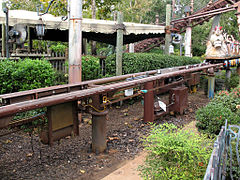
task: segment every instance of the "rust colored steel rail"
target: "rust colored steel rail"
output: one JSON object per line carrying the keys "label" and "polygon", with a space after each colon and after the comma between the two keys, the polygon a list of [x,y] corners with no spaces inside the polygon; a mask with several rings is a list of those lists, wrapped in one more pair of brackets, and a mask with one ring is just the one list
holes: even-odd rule
{"label": "rust colored steel rail", "polygon": [[142,75],[149,74],[149,75],[157,73],[157,70],[153,70],[151,71],[143,72],[118,76],[94,80],[86,81],[79,83],[63,85],[53,86],[45,88],[41,88],[32,90],[25,91],[12,93],[0,95],[0,105],[7,105],[20,102],[25,101],[42,98],[45,97],[64,93],[68,93],[81,90],[86,89],[91,85],[99,85],[112,82],[124,80],[127,78],[134,76],[138,76]]}
{"label": "rust colored steel rail", "polygon": [[55,105],[63,103],[75,101],[88,97],[98,94],[98,95],[103,94],[103,95],[109,92],[113,92],[117,90],[134,86],[138,86],[148,82],[150,82],[158,80],[163,80],[167,78],[174,77],[190,73],[201,71],[205,69],[214,68],[215,68],[219,67],[223,65],[222,63],[218,64],[210,65],[205,65],[199,64],[199,67],[181,70],[174,72],[167,73],[136,80],[132,81],[127,81],[98,87],[90,89],[86,89],[68,93],[60,94],[52,96],[46,97],[40,99],[36,99],[22,102],[4,106],[0,107],[0,118],[2,118],[13,115],[17,113],[26,111]]}
{"label": "rust colored steel rail", "polygon": [[214,10],[209,11],[196,14],[191,15],[187,17],[178,19],[171,21],[172,24],[176,23],[185,22],[187,20],[192,20],[202,18],[207,16],[211,16],[227,12],[231,11],[236,10],[235,6],[229,6],[231,7],[227,7]]}
{"label": "rust colored steel rail", "polygon": [[[63,85],[54,86],[45,88],[42,88],[31,90],[19,92],[0,95],[0,106],[8,105],[20,102],[27,101],[35,99],[39,99],[42,98],[59,94],[68,93],[94,87],[96,85],[100,85],[108,83],[114,83],[112,82],[122,81],[128,78],[135,76],[139,76],[149,74],[149,75],[156,74],[158,70],[151,70],[153,71],[149,71],[136,73],[112,77],[99,79],[94,80],[86,81],[79,83]],[[174,67],[179,69],[184,69],[187,67],[185,66],[180,66],[178,67]],[[163,70],[167,70],[172,68],[166,68],[164,69],[160,69]],[[189,67],[193,66],[195,65],[189,65]]]}

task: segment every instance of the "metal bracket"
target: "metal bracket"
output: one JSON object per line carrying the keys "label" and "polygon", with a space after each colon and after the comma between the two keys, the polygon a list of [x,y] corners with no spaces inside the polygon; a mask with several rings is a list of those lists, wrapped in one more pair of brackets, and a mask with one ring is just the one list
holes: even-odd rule
{"label": "metal bracket", "polygon": [[126,28],[127,27],[123,24],[116,24],[115,29],[118,30],[125,30]]}

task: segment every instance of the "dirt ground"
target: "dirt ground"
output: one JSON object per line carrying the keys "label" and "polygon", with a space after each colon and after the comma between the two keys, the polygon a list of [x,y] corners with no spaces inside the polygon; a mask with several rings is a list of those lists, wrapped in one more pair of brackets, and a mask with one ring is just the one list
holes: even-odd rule
{"label": "dirt ground", "polygon": [[[21,131],[0,137],[0,179],[52,179],[70,179],[97,180],[106,176],[132,159],[143,150],[141,143],[141,137],[149,132],[150,128],[149,124],[144,124],[142,120],[143,114],[143,106],[140,101],[132,105],[126,103],[121,107],[115,106],[110,110],[109,119],[107,123],[108,153],[97,155],[89,152],[91,141],[91,125],[89,116],[84,116],[84,122],[80,124],[80,135],[76,137],[68,137],[57,142],[55,142],[53,147],[41,144],[39,140],[37,133],[31,138],[29,134]],[[156,123],[162,123],[166,122],[176,124],[179,128],[195,120],[195,112],[198,108],[207,104],[208,100],[202,91],[200,91],[194,94],[189,94],[189,104],[188,108],[183,115],[168,115],[156,120]],[[9,131],[10,130],[0,130],[0,135]],[[167,98],[165,95],[160,98]]]}

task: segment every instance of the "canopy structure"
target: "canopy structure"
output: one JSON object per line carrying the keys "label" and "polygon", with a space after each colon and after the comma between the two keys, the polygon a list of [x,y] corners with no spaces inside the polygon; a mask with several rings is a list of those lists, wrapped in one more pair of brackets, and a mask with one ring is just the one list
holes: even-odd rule
{"label": "canopy structure", "polygon": [[[31,27],[31,34],[32,38],[37,38],[35,34],[34,29],[36,24],[44,24],[47,30],[46,35],[44,38],[45,40],[68,41],[68,20],[63,21],[61,17],[55,17],[50,14],[46,14],[42,16],[38,16],[37,12],[28,11],[22,10],[9,10],[9,25],[13,26],[17,24],[25,24]],[[82,26],[83,38],[86,38],[90,40],[93,40],[115,45],[116,41],[116,31],[118,27],[116,21],[115,21],[88,19],[83,18],[82,22]],[[163,36],[165,32],[165,26],[154,25],[148,24],[143,24],[124,22],[124,44],[126,44],[134,42],[148,38],[157,37]],[[0,22],[1,24],[5,23],[5,15],[2,11],[0,14]]]}

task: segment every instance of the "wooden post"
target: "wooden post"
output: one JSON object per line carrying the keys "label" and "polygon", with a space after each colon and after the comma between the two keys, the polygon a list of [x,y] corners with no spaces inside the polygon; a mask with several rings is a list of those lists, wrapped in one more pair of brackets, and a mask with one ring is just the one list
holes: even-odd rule
{"label": "wooden post", "polygon": [[31,53],[32,47],[32,42],[30,30],[30,29],[29,25],[27,28],[28,34],[28,53]]}
{"label": "wooden post", "polygon": [[122,63],[123,47],[123,16],[122,12],[118,12],[117,21],[117,35],[116,52],[116,74],[117,76],[122,75]]}
{"label": "wooden post", "polygon": [[171,40],[171,33],[170,29],[171,13],[171,5],[169,4],[167,4],[166,9],[166,22],[165,37],[165,54],[169,55],[169,48]]}
{"label": "wooden post", "polygon": [[6,32],[5,29],[6,31],[5,26],[5,24],[2,24],[2,57],[6,57],[6,35],[5,37]]}

